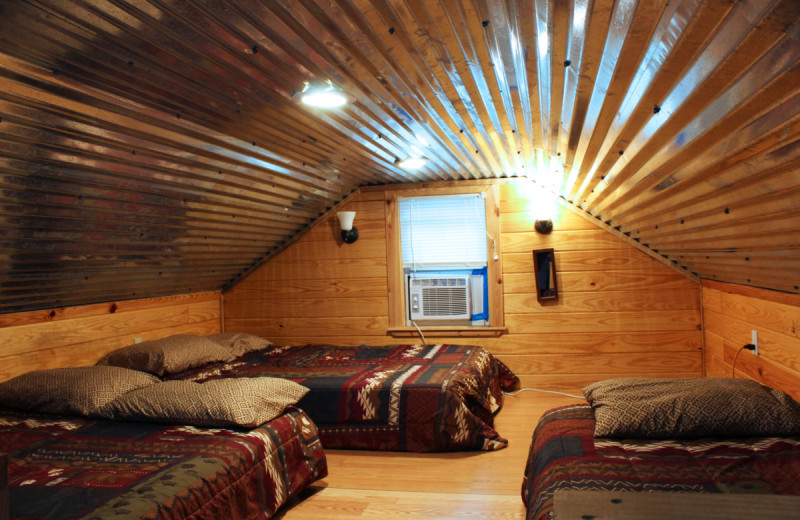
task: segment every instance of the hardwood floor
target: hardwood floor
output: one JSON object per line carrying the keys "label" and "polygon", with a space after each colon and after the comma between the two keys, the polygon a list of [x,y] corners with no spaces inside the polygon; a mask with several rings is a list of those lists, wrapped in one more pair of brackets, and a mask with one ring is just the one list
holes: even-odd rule
{"label": "hardwood floor", "polygon": [[533,430],[538,419],[544,412],[557,406],[570,404],[581,401],[566,396],[532,391],[524,391],[515,396],[506,396],[504,406],[496,418],[496,429],[509,440],[509,447],[496,452],[466,452],[427,454],[338,450],[327,450],[329,476],[308,489],[277,516],[285,520],[318,520],[402,518],[406,520],[454,520],[461,519],[518,520],[525,517],[520,494],[523,473]]}

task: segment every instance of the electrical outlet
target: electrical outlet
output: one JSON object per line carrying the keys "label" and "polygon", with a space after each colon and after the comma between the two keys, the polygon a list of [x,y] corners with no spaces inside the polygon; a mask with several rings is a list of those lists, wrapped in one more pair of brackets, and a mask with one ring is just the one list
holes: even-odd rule
{"label": "electrical outlet", "polygon": [[754,355],[758,356],[759,355],[758,344],[758,331],[756,330],[752,330],[751,337],[751,342],[754,346]]}

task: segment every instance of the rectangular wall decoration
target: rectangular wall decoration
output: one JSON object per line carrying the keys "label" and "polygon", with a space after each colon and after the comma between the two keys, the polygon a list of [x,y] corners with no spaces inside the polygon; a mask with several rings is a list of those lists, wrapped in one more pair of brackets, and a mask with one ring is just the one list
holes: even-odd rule
{"label": "rectangular wall decoration", "polygon": [[533,251],[534,268],[534,273],[536,284],[536,291],[537,301],[554,301],[558,300],[558,286],[554,251],[551,247],[550,249],[541,249]]}

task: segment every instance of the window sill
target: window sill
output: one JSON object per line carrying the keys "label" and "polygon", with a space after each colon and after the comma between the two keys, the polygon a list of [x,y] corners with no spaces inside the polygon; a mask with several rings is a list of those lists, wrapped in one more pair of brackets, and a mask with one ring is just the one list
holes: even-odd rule
{"label": "window sill", "polygon": [[[498,337],[508,332],[506,327],[493,327],[489,326],[479,327],[459,326],[461,327],[447,326],[429,326],[420,328],[425,337]],[[399,327],[387,329],[387,335],[400,338],[407,337],[419,337],[419,333],[417,329],[413,327]]]}

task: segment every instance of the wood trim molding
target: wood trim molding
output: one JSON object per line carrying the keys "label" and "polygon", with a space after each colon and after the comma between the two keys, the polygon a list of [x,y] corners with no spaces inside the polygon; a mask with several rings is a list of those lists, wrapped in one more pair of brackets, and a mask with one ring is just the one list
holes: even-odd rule
{"label": "wood trim molding", "polygon": [[[429,326],[427,327],[420,327],[425,337],[498,337],[509,332],[506,327],[467,327]],[[387,328],[387,334],[396,337],[417,337],[420,335],[416,328],[412,327]]]}
{"label": "wood trim molding", "polygon": [[402,263],[402,253],[397,236],[399,232],[399,218],[397,202],[398,193],[407,193],[395,191],[391,193],[387,191],[385,195],[385,223],[387,258],[387,272],[388,320],[390,327],[401,327],[405,325],[404,299]]}
{"label": "wood trim molding", "polygon": [[494,183],[486,192],[486,220],[487,232],[493,237],[487,266],[488,304],[490,310],[489,327],[505,327],[504,291],[502,261],[502,247],[500,217],[500,206],[499,183]]}

